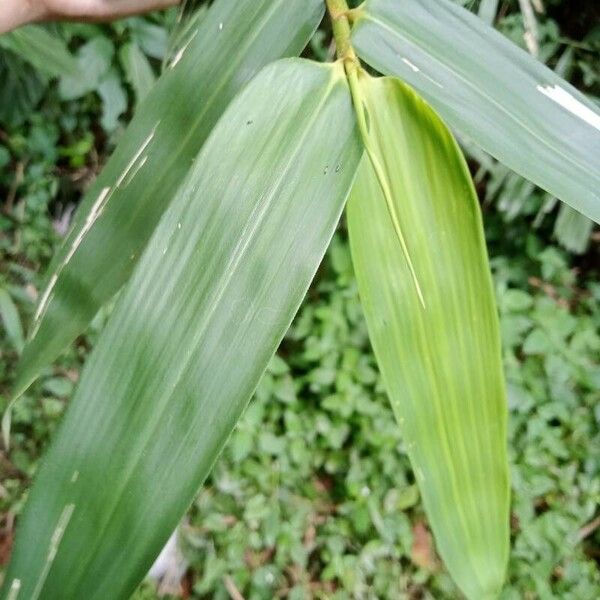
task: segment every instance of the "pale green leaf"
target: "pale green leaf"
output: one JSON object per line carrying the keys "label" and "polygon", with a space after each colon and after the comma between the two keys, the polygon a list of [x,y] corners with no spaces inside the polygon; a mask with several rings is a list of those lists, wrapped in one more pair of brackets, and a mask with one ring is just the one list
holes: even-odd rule
{"label": "pale green leaf", "polygon": [[276,58],[299,54],[323,16],[322,0],[218,0],[209,10],[186,46],[181,49],[141,105],[110,160],[84,199],[76,217],[73,228],[51,265],[47,287],[41,293],[30,342],[26,345],[15,385],[14,396],[20,395],[43,368],[83,331],[101,306],[114,295],[128,278],[140,254],[203,143],[230,100],[259,69]]}
{"label": "pale green leaf", "polygon": [[499,0],[482,0],[479,7],[478,11],[478,15],[481,20],[488,25],[492,25],[495,19],[498,10]]}
{"label": "pale green leaf", "polygon": [[155,78],[152,68],[147,58],[135,42],[131,42],[124,45],[119,51],[119,57],[127,77],[128,81],[132,87],[135,95],[136,104],[138,104],[148,93],[154,84]]}
{"label": "pale green leaf", "polygon": [[59,92],[62,99],[67,100],[74,100],[96,90],[110,69],[114,53],[114,46],[108,38],[103,36],[97,36],[90,40],[80,48],[77,53],[78,71],[73,74],[64,74],[59,81]]}
{"label": "pale green leaf", "polygon": [[177,22],[170,34],[169,47],[163,60],[163,66],[167,63],[172,60],[179,50],[186,45],[201,21],[207,15],[208,6],[204,4],[198,7],[187,6],[186,2],[182,2],[180,6]]}
{"label": "pale green leaf", "polygon": [[127,97],[122,85],[121,79],[116,69],[111,68],[101,81],[98,87],[98,92],[103,104],[101,123],[104,129],[108,131],[114,130],[118,124],[118,117],[124,113],[127,109]]}
{"label": "pale green leaf", "polygon": [[65,418],[37,475],[21,520],[2,598],[13,585],[20,588],[20,598],[75,600],[125,600],[147,571],[210,470],[296,312],[332,236],[363,152],[342,65],[323,66],[296,59],[270,65],[235,99],[210,136],[173,203],[163,217],[87,363]]}
{"label": "pale green leaf", "polygon": [[[498,323],[478,202],[464,159],[452,135],[430,107],[407,86],[394,79],[373,79],[363,74],[358,83],[369,129],[365,141],[372,160],[363,159],[347,210],[352,255],[369,333],[388,395],[402,431],[439,551],[454,580],[471,600],[494,598],[503,582],[508,554],[508,472],[506,452],[506,407]],[[395,218],[407,249],[404,253],[391,219]],[[390,195],[391,211],[381,190]],[[415,270],[412,274],[407,257]]]}
{"label": "pale green leaf", "polygon": [[554,227],[554,234],[560,244],[570,251],[577,254],[583,254],[588,248],[594,224],[591,220],[567,205],[561,205]]}
{"label": "pale green leaf", "polygon": [[397,76],[410,84],[436,108],[447,123],[468,136],[485,150],[514,170],[595,221],[600,223],[600,112],[597,106],[560,77],[472,14],[449,0],[367,0],[359,12],[352,39],[360,57],[382,73]]}

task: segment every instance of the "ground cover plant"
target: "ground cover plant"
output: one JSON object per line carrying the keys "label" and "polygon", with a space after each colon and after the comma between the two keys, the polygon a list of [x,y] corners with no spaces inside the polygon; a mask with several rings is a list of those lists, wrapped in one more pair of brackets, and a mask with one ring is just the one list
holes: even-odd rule
{"label": "ground cover plant", "polygon": [[[423,288],[425,284],[423,282],[424,279],[423,276],[424,271],[422,267],[420,269],[417,262],[414,264],[411,256],[407,256],[398,239],[398,229],[400,229],[400,233],[402,233],[402,229],[407,230],[412,234],[411,228],[402,227],[402,223],[401,226],[392,231],[390,235],[390,239],[394,241],[397,246],[393,246],[398,249],[399,257],[398,261],[400,265],[404,265],[407,270],[405,277],[401,277],[400,280],[407,285],[407,292],[415,294],[414,301],[416,306],[424,304],[427,306],[427,300],[430,299],[430,294],[424,293]],[[360,103],[357,102],[359,110],[359,125],[361,125],[362,131],[362,137],[366,144],[369,151],[370,157],[372,159],[372,163],[366,163],[369,164],[378,164],[378,159],[376,153],[381,152],[379,160],[381,160],[381,156],[385,156],[385,153],[376,147],[376,145],[379,140],[371,138],[372,132],[377,130],[377,125],[373,117],[373,107],[368,105],[368,99],[367,102],[366,113],[361,114],[362,110],[361,109]],[[386,189],[385,184],[381,186],[382,188],[383,192],[380,203],[377,205],[375,205],[375,209],[378,207],[385,209],[382,213],[382,219],[392,216],[392,222],[394,215],[400,215],[400,218],[407,218],[406,215],[402,215],[402,212],[399,208],[396,214],[393,208],[393,200],[396,198],[401,197],[401,190],[399,191],[391,184],[387,191],[388,192],[386,195]],[[435,510],[432,510],[431,506],[427,507],[427,499],[426,501],[426,507],[429,511],[429,519],[433,525],[434,531],[438,538],[438,545],[440,545],[440,539],[444,534],[444,527],[450,528],[450,531],[452,531],[451,523],[447,521],[442,521],[441,524],[436,526],[435,521]],[[534,350],[534,355],[536,347],[542,347],[546,336],[547,338],[549,335],[551,340],[555,334],[550,329],[542,333],[538,332],[536,333],[532,332],[531,336],[533,341],[529,342],[530,345],[529,348]],[[357,203],[356,196],[353,196],[350,206],[350,224],[351,228],[350,235],[354,252],[355,260],[357,253],[356,248],[356,244],[360,242],[360,238],[357,238],[355,234],[352,233],[352,211],[358,210],[357,205],[360,209],[360,205],[355,204]],[[324,164],[322,168],[323,172],[322,175],[325,176],[343,171],[342,166],[346,165],[344,164],[347,157],[343,160],[338,161],[340,162],[332,161],[332,165]],[[584,358],[582,363],[579,365],[579,369],[586,374],[582,375],[584,382],[586,378],[591,379],[587,382],[593,387],[592,378],[593,380],[593,369],[591,364],[589,360]],[[518,309],[522,312],[527,310],[531,305],[531,301],[526,298],[508,294],[508,296],[512,298],[512,302],[515,303],[515,307],[522,306]],[[92,231],[87,224],[90,223],[89,215],[95,216],[94,210],[98,211],[98,207],[96,206],[95,210],[92,206],[92,211],[86,215],[82,216],[80,222],[80,232],[83,231],[87,235]],[[141,170],[143,166],[143,163],[140,167],[140,163],[135,164],[135,160],[129,168],[129,170],[125,169],[126,173],[126,178],[120,183],[124,183],[126,187],[133,184],[134,180],[128,181],[127,179],[136,167],[138,167],[137,170]],[[463,563],[453,566],[450,564],[448,565],[453,575],[460,580],[461,579],[460,570],[465,567],[465,563]],[[583,347],[588,348],[588,343],[592,345],[589,346],[590,350],[589,354],[592,355],[594,342],[593,336],[590,337],[588,332],[588,334],[583,335]],[[361,85],[368,87],[371,91],[362,93],[365,95],[369,94],[373,96],[378,92],[374,91],[379,84],[373,83],[362,83]],[[337,249],[338,261],[340,258],[340,256],[344,256],[344,253],[348,251],[345,249],[345,242],[338,240]],[[336,574],[331,578],[343,579],[342,575],[348,573],[352,571],[352,566],[348,566],[344,569],[342,569],[342,574],[340,576],[340,572],[335,570],[335,566],[332,570]],[[272,573],[267,577],[268,573],[263,573],[266,578],[263,583],[272,584],[280,575]],[[65,515],[63,521],[59,520],[59,526],[61,522],[66,523],[72,516],[71,512],[74,512],[74,508],[69,511],[65,512],[59,512],[59,517]],[[247,117],[243,124],[248,128],[254,125],[257,125],[256,120],[257,122],[258,118],[251,118],[252,114],[251,116]],[[406,98],[410,98],[410,92],[404,90],[404,88],[399,87],[397,92],[394,92]],[[452,553],[446,551],[444,556],[444,551],[442,547],[442,554],[447,563],[452,562]],[[554,256],[550,253],[545,259],[549,261],[548,264],[554,260],[558,263],[560,263],[558,256]],[[218,31],[223,31],[225,27],[221,30],[220,26],[222,23],[227,24],[227,22],[218,20],[211,24],[216,27]],[[277,442],[273,442],[271,439],[272,446],[270,451],[269,448],[268,441],[265,445],[265,451],[272,452],[272,448],[277,448]],[[159,244],[160,248],[157,248],[157,256],[161,256],[164,251],[166,246],[162,244]],[[179,225],[182,221],[178,220],[174,220],[170,225],[174,229],[179,229]],[[64,539],[60,539],[60,543],[56,549],[62,552],[64,547],[63,544],[67,538],[62,538]],[[48,566],[48,571],[51,573],[56,567],[56,559],[53,560],[51,565]],[[76,241],[80,239],[79,234],[75,231],[71,236],[71,241]],[[495,552],[502,554],[502,548],[499,546],[495,546],[492,550],[492,554]],[[497,560],[493,560],[498,568],[502,570],[502,558]],[[64,270],[64,267],[61,267],[58,272],[58,276],[66,276],[67,271]],[[57,529],[62,536],[62,527],[55,528],[56,523],[53,523],[52,532],[56,533]],[[69,253],[73,247],[73,245],[69,246],[68,239],[65,245],[65,252]],[[411,455],[410,440],[403,440],[407,443],[406,450]],[[365,187],[367,185],[365,183],[361,183],[355,190],[359,190],[355,194],[360,194],[361,187]],[[102,190],[106,189],[103,187],[101,183],[95,184],[100,186],[100,195],[95,198],[96,199],[99,197],[103,199],[102,196]],[[44,569],[41,570],[44,575],[44,580],[42,585],[46,585],[49,580],[45,577],[48,573],[44,573]],[[427,487],[422,480],[420,483],[421,489],[425,488],[425,496],[427,493]],[[420,71],[414,71],[413,67],[417,65],[408,59],[413,66],[408,68],[415,73],[417,73]],[[528,329],[525,325],[523,321],[521,321],[519,326],[524,328],[524,331],[528,331]],[[149,135],[156,133],[151,130],[147,137],[142,138],[142,146]],[[378,188],[377,188],[370,194],[366,195],[373,198],[377,192]],[[476,536],[482,533],[482,527],[477,528],[476,526]],[[369,506],[369,517],[375,520],[372,510]],[[492,571],[492,578],[495,579],[501,578],[501,575],[495,574]],[[267,324],[269,315],[260,315]],[[572,331],[565,326],[565,329],[561,331],[569,331],[569,333],[564,334],[568,337]],[[380,356],[380,360],[384,373],[385,378],[385,365]],[[381,180],[386,181],[385,174],[383,177],[379,176],[379,184],[381,185]],[[44,552],[46,549],[42,547],[40,550],[42,557],[46,556]],[[125,565],[118,564],[116,568],[123,568],[127,569],[128,567]],[[280,370],[283,368],[281,364],[275,367],[275,371],[276,373],[278,368]],[[577,356],[577,350],[570,353],[573,359],[573,355]],[[415,461],[415,457],[413,455],[413,461],[417,462],[416,463],[417,467],[419,466],[419,461],[418,459]],[[136,157],[134,153],[133,158],[138,159],[143,160],[143,157],[139,156]],[[76,246],[75,250],[79,250],[82,246],[78,243]],[[462,580],[463,584],[463,589],[468,585],[464,583],[465,579],[463,576]],[[336,115],[342,114],[343,111],[335,110]],[[553,271],[548,271],[549,267],[546,267],[545,262],[544,265],[546,268],[546,274],[550,273]],[[66,331],[63,335],[69,336],[68,326]],[[476,554],[479,552],[479,557],[481,554],[475,547],[473,550]],[[69,472],[70,477],[73,477],[73,473],[78,470],[73,470],[75,471]],[[92,313],[96,311],[93,310],[88,307],[88,312]],[[551,371],[553,367],[545,367],[547,371]],[[366,284],[361,284],[363,288],[369,285],[368,281]],[[560,267],[555,265],[555,269],[560,272]],[[407,487],[411,487],[413,490],[417,489],[411,484]],[[471,508],[466,509],[469,510],[476,506],[471,502]],[[451,142],[449,148],[453,151],[454,145],[453,147]],[[120,171],[118,177],[119,179],[124,171]],[[387,202],[391,199],[385,196],[392,196],[392,202]],[[27,365],[27,353],[25,356],[25,365]],[[467,459],[473,454],[469,453],[466,454]],[[414,247],[409,239],[409,247]],[[546,314],[542,308],[540,315]],[[155,532],[147,532],[151,535],[157,534]],[[387,116],[392,119],[394,118],[393,114]],[[384,169],[388,166],[384,164],[382,168],[379,162],[381,168]],[[50,328],[52,325],[52,319],[46,322],[50,322]],[[182,462],[177,460],[172,457],[174,462]],[[478,593],[471,590],[471,595]],[[377,342],[378,341],[374,340],[375,345],[377,350]],[[366,492],[364,497],[368,497],[370,495]],[[376,213],[373,213],[373,218],[376,219]],[[364,179],[368,175],[360,175]],[[486,569],[488,573],[494,569]],[[410,101],[414,103],[421,102],[417,100],[415,101]],[[575,362],[579,362],[582,359],[578,358]],[[174,56],[174,60],[177,58],[177,52]],[[458,170],[452,170],[452,173],[456,173]],[[435,485],[435,476],[433,479],[433,485]],[[463,502],[464,498],[463,497],[458,500]],[[294,189],[292,188],[289,193],[293,193]],[[584,357],[586,353],[581,350],[579,351],[583,353]],[[360,124],[361,118],[362,118],[364,123]],[[75,483],[80,479],[77,477],[74,483]],[[61,264],[60,260],[56,263],[59,265]],[[44,303],[42,295],[42,308]],[[372,489],[368,486],[365,487],[369,490]],[[51,591],[47,591],[43,593],[52,593]],[[578,338],[579,345],[582,341]],[[330,371],[335,371],[335,369],[330,368]],[[291,168],[296,168],[298,165],[295,165]],[[578,185],[580,185],[582,181],[578,181]],[[406,262],[400,262],[403,258]],[[63,506],[63,508],[69,506],[69,504]],[[264,593],[268,596],[268,592],[265,591]],[[362,81],[369,81],[371,80],[365,79]],[[361,220],[359,217],[358,221],[360,224]],[[408,104],[409,110],[410,113],[410,104]],[[359,274],[359,284],[360,282],[360,271]],[[567,378],[573,375],[568,374]],[[206,182],[207,186],[211,182]],[[50,299],[50,294],[48,294],[48,299]],[[416,502],[416,498],[411,502]],[[464,502],[466,506],[469,502]],[[375,249],[376,250],[373,251],[374,255],[377,250]],[[365,341],[360,342],[364,345]],[[425,462],[425,466],[427,469],[426,460]],[[126,166],[130,164],[129,160]],[[200,588],[200,593],[202,592],[202,588]],[[315,232],[315,235],[319,233],[320,232]],[[557,361],[560,362],[560,359],[556,359]],[[388,388],[389,390],[389,383],[387,383]],[[353,562],[350,560],[349,565]],[[323,129],[323,127],[319,127],[319,129]],[[97,223],[101,223],[101,221],[97,221]],[[96,221],[92,224],[96,225]],[[557,330],[561,330],[560,326]],[[515,343],[519,344],[519,340]],[[400,418],[402,418],[402,414],[400,414]],[[497,454],[493,456],[497,458]],[[502,522],[500,518],[498,522]],[[543,580],[543,576],[539,579]],[[430,110],[428,109],[420,109],[423,110]],[[54,351],[51,348],[50,352]],[[342,564],[345,561],[341,560]],[[208,151],[206,155],[210,154]],[[82,237],[81,240],[86,239]],[[23,377],[21,373],[21,380]],[[419,476],[417,473],[417,480]],[[560,184],[563,182],[557,182]],[[93,194],[91,194],[90,197],[91,198]],[[163,226],[167,228],[167,225]],[[411,270],[411,264],[413,268]],[[369,317],[368,313],[366,317]],[[33,338],[35,340],[37,336]],[[279,375],[283,375],[280,372]],[[20,385],[17,383],[17,387]],[[361,490],[365,490],[362,487]],[[168,535],[168,531],[165,533]],[[440,530],[442,533],[440,536]],[[390,209],[390,204],[392,205]],[[588,536],[584,536],[583,540],[584,538]],[[441,545],[443,546],[443,541]],[[468,564],[466,568],[468,569]],[[35,356],[35,353],[32,355]],[[556,365],[553,366],[556,368]],[[429,472],[426,474],[429,475]],[[431,481],[431,478],[428,479]],[[504,522],[507,524],[507,521]],[[346,575],[347,578],[349,575]],[[42,591],[42,588],[39,589]],[[210,141],[206,143],[210,143]],[[357,231],[356,229],[353,231]],[[71,264],[68,260],[69,264]],[[89,316],[91,317],[91,313]],[[432,485],[431,483],[428,485]],[[355,99],[356,102],[356,96]],[[563,269],[564,272],[564,266]],[[364,291],[363,294],[364,297]],[[468,580],[468,574],[467,577]]]}

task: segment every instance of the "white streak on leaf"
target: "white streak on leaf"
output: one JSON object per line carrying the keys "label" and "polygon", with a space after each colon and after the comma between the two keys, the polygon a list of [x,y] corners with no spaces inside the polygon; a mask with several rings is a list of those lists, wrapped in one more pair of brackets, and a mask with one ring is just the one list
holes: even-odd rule
{"label": "white streak on leaf", "polygon": [[538,85],[537,90],[561,106],[565,109],[589,124],[593,127],[600,131],[600,115],[595,112],[581,102],[567,91],[556,84],[557,85]]}
{"label": "white streak on leaf", "polygon": [[171,63],[170,68],[174,68],[179,62],[182,58],[185,52],[191,43],[195,36],[195,33],[188,41],[188,42],[179,49],[173,58],[173,59]]}
{"label": "white streak on leaf", "polygon": [[35,314],[34,316],[34,320],[38,321],[42,314],[45,310],[48,304],[50,296],[57,281],[58,276],[56,272],[51,278],[48,285],[41,299]]}
{"label": "white streak on leaf", "polygon": [[160,123],[160,120],[155,126],[126,167],[121,175],[117,181],[116,187],[120,187],[120,186],[128,174],[150,143],[154,136],[157,128]]}
{"label": "white streak on leaf", "polygon": [[404,57],[403,56],[402,61],[410,68],[415,72],[419,72],[421,70],[408,59]]}
{"label": "white streak on leaf", "polygon": [[65,506],[60,516],[56,527],[50,540],[49,549],[45,565],[39,577],[31,599],[32,600],[37,600],[42,590],[52,563],[56,556],[60,544],[73,513],[75,505],[71,503]]}
{"label": "white streak on leaf", "polygon": [[21,580],[19,579],[13,579],[11,583],[11,584],[7,598],[7,600],[17,600],[21,587]]}
{"label": "white streak on leaf", "polygon": [[401,60],[415,73],[419,73],[428,80],[432,83],[438,87],[443,89],[443,86],[436,81],[424,72],[407,58],[402,56]]}
{"label": "white streak on leaf", "polygon": [[128,176],[124,182],[122,187],[127,187],[141,168],[143,167],[146,162],[148,158],[146,154],[141,161],[139,161],[133,170],[131,170]]}
{"label": "white streak on leaf", "polygon": [[74,511],[75,505],[71,503],[66,505],[63,510],[52,536],[48,556],[48,561],[53,561],[57,553],[60,543]]}
{"label": "white streak on leaf", "polygon": [[[70,261],[85,236],[101,213],[109,196],[110,188],[105,186],[101,191],[91,210],[86,219],[85,223],[73,242],[69,251],[64,260],[60,270]],[[58,274],[61,271],[57,271]]]}
{"label": "white streak on leaf", "polygon": [[49,283],[41,299],[35,314],[34,319],[35,324],[30,336],[32,340],[37,333],[40,325],[42,316],[44,315],[50,302],[53,290],[63,269],[71,259],[87,233],[90,229],[97,218],[100,215],[109,196],[110,188],[105,186],[101,191],[97,199],[91,209],[81,230],[76,237],[71,246],[63,262],[57,268],[55,272],[50,279]]}
{"label": "white streak on leaf", "polygon": [[443,85],[439,83],[428,75],[424,73],[423,72],[423,76],[427,79],[432,83],[441,89],[443,89]]}
{"label": "white streak on leaf", "polygon": [[79,471],[75,470],[77,471],[74,471],[71,478],[71,482],[74,483],[78,480],[79,476]]}

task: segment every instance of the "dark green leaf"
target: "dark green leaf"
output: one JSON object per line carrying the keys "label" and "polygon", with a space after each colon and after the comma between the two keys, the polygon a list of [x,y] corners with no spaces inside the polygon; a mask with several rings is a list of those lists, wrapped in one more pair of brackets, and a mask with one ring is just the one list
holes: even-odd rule
{"label": "dark green leaf", "polygon": [[127,599],[151,564],[211,468],[297,310],[333,234],[362,153],[345,76],[340,64],[325,66],[292,59],[267,67],[234,101],[212,133],[179,193],[162,219],[93,352],[60,429],[34,483],[21,522],[2,598],[18,587],[21,598],[76,600]]}
{"label": "dark green leaf", "polygon": [[360,57],[383,73],[395,75],[409,83],[423,95],[449,124],[468,136],[485,150],[517,172],[594,220],[600,223],[600,112],[595,104],[556,74],[481,21],[478,17],[449,0],[367,0],[360,11],[352,38]]}
{"label": "dark green leaf", "polygon": [[0,50],[0,123],[10,128],[18,127],[31,113],[40,101],[48,83],[28,64],[11,52]]}
{"label": "dark green leaf", "polygon": [[128,278],[140,254],[203,143],[230,100],[261,67],[279,57],[299,54],[322,17],[322,0],[218,0],[210,9],[187,46],[181,49],[166,71],[141,105],[110,160],[84,199],[76,217],[74,226],[54,260],[46,290],[42,293],[30,342],[25,348],[14,391],[17,397],[31,383],[42,367],[52,361],[87,325],[105,301],[113,296]]}

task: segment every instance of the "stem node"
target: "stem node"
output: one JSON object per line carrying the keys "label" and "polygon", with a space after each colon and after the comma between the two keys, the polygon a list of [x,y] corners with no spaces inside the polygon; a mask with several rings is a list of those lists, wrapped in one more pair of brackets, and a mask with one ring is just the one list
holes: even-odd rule
{"label": "stem node", "polygon": [[348,61],[358,64],[358,60],[351,43],[351,31],[349,19],[350,12],[346,0],[326,0],[327,7],[331,20],[334,38],[336,43],[337,53],[338,58],[342,60],[346,66]]}

